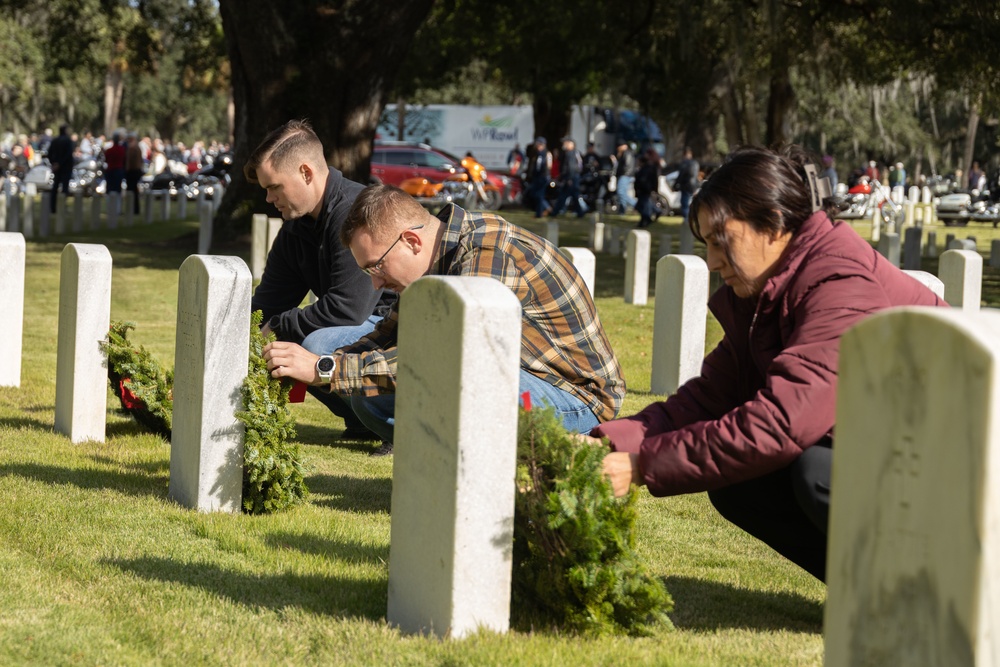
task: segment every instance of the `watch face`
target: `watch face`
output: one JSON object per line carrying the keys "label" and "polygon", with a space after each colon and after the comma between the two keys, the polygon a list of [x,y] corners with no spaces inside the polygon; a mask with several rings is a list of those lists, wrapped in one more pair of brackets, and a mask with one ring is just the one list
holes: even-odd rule
{"label": "watch face", "polygon": [[334,368],[335,363],[332,357],[321,357],[317,363],[317,370],[322,373],[327,373],[331,372]]}

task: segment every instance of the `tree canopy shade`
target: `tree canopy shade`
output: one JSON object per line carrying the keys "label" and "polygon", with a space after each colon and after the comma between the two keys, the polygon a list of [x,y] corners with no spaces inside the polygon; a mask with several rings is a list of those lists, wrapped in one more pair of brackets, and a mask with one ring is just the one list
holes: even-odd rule
{"label": "tree canopy shade", "polygon": [[[291,119],[308,118],[324,145],[328,162],[338,167],[349,178],[364,183],[368,182],[371,150],[380,113],[416,31],[431,9],[434,0],[414,0],[389,4],[364,0],[274,2],[270,0],[221,0],[219,5],[230,60],[235,111],[234,135],[235,163],[241,166],[268,132]],[[229,232],[237,219],[247,218],[257,201],[263,207],[262,191],[245,181],[238,169],[216,222],[223,234]]]}

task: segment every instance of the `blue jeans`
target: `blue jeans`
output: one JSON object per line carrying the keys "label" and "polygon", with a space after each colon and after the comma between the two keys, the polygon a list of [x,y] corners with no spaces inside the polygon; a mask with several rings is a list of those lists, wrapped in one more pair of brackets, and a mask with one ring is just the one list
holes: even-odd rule
{"label": "blue jeans", "polygon": [[681,213],[685,226],[688,222],[688,220],[690,205],[693,195],[693,193],[685,191],[681,191]]}
{"label": "blue jeans", "polygon": [[630,192],[634,181],[634,176],[621,176],[617,178],[616,191],[619,200],[622,206],[622,213],[626,212],[628,208],[634,208],[637,202]]}
{"label": "blue jeans", "polygon": [[[360,325],[333,327],[319,329],[306,336],[302,343],[302,347],[317,355],[326,355],[353,343],[374,330],[375,325],[383,318],[373,315]],[[345,428],[352,429],[359,429],[363,426],[347,402],[338,394],[326,391],[317,387],[309,387],[307,391],[334,413],[345,421]]]}
{"label": "blue jeans", "polygon": [[[566,181],[560,183],[559,195],[552,212],[552,216],[556,216],[560,214],[568,208],[575,210],[580,218],[587,212],[586,207],[583,203],[580,196],[580,175],[573,175]],[[583,205],[583,210],[579,207]]]}
{"label": "blue jeans", "polygon": [[[597,418],[587,405],[577,397],[552,385],[522,369],[519,380],[519,395],[529,391],[533,407],[552,406],[564,427],[570,432],[587,433],[599,423]],[[384,394],[375,397],[353,396],[349,397],[350,405],[363,425],[388,442],[393,442],[394,424],[395,394]]]}

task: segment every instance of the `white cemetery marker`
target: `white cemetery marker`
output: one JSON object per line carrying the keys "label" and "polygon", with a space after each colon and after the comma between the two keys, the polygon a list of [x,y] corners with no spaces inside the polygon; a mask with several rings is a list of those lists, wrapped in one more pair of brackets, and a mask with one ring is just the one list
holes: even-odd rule
{"label": "white cemetery marker", "polygon": [[545,226],[545,238],[556,247],[559,247],[559,221],[546,221]]}
{"label": "white cemetery marker", "polygon": [[928,257],[933,258],[937,257],[938,251],[937,253],[936,231],[929,231],[927,235],[927,243],[926,248]]}
{"label": "white cemetery marker", "polygon": [[912,277],[922,284],[929,288],[932,292],[940,298],[945,300],[945,288],[944,284],[939,278],[928,272],[920,270],[904,270],[904,273]]}
{"label": "white cemetery marker", "polygon": [[627,242],[627,252],[625,278],[625,291],[624,298],[626,304],[645,305],[648,300],[649,272],[651,245],[651,233],[645,230],[632,230],[628,233]]}
{"label": "white cemetery marker", "polygon": [[685,255],[692,255],[694,252],[694,235],[689,225],[682,222],[680,229],[679,240],[679,247],[678,254]]}
{"label": "white cemetery marker", "polygon": [[909,667],[995,665],[999,656],[996,633],[1000,605],[1000,420],[1000,312],[967,313],[945,308],[906,308],[876,314],[843,334],[841,345],[829,531],[828,591],[824,622],[825,666],[902,665]]}
{"label": "white cemetery marker", "polygon": [[8,219],[7,232],[21,232],[21,214],[23,206],[21,199],[23,195],[19,194],[12,195],[8,202]]}
{"label": "white cemetery marker", "polygon": [[621,241],[620,228],[616,227],[611,227],[607,229],[610,231],[610,240],[609,253],[615,256],[620,256],[622,250],[621,247]]}
{"label": "white cemetery marker", "polygon": [[603,252],[604,248],[605,230],[605,225],[601,222],[596,222],[591,226],[590,237],[590,246],[594,253]]}
{"label": "white cemetery marker", "polygon": [[84,199],[81,191],[74,196],[74,208],[72,228],[73,232],[78,232],[83,229],[84,211]]}
{"label": "white cemetery marker", "polygon": [[954,233],[946,233],[944,245],[945,245],[945,250],[952,249],[950,246],[951,242],[956,238]]}
{"label": "white cemetery marker", "polygon": [[138,195],[137,191],[126,191],[124,198],[124,226],[129,227],[133,226],[135,213],[134,212],[135,201]]}
{"label": "white cemetery marker", "polygon": [[4,332],[4,350],[0,357],[0,386],[19,387],[21,370],[25,272],[25,239],[20,233],[8,232],[0,232],[0,311],[5,315]]}
{"label": "white cemetery marker", "polygon": [[164,191],[162,197],[162,221],[170,221],[171,196],[169,191]]}
{"label": "white cemetery marker", "polygon": [[153,220],[154,206],[154,194],[152,190],[147,190],[145,194],[143,212],[145,224],[152,224]]}
{"label": "white cemetery marker", "polygon": [[55,234],[64,234],[66,230],[66,218],[65,214],[68,208],[69,202],[68,196],[60,192],[56,194],[56,199]]}
{"label": "white cemetery marker", "polygon": [[1000,268],[1000,239],[993,239],[991,242],[990,265],[993,268]]}
{"label": "white cemetery marker", "polygon": [[118,225],[118,218],[121,207],[121,197],[120,193],[114,192],[107,195],[107,225],[108,229],[117,229]]}
{"label": "white cemetery marker", "polygon": [[212,243],[213,225],[213,207],[211,201],[205,201],[199,207],[199,215],[200,221],[198,239],[198,254],[208,254]]}
{"label": "white cemetery marker", "polygon": [[876,244],[880,242],[881,236],[882,218],[879,209],[875,206],[871,219],[872,226],[871,227],[871,241]]}
{"label": "white cemetery marker", "polygon": [[591,298],[594,294],[596,267],[596,258],[593,252],[586,248],[574,247],[563,247],[559,249],[561,254],[569,260],[574,266],[583,279],[588,288]]}
{"label": "white cemetery marker", "polygon": [[947,250],[963,250],[976,251],[976,242],[969,239],[958,239],[952,238],[947,245]]}
{"label": "white cemetery marker", "polygon": [[666,256],[671,254],[672,248],[672,235],[669,233],[661,233],[659,237],[658,260]]}
{"label": "white cemetery marker", "polygon": [[104,442],[105,434],[108,385],[106,358],[99,345],[109,331],[112,270],[112,257],[104,245],[70,243],[65,246],[61,258],[56,383],[55,430],[69,436],[74,443],[90,440]]}
{"label": "white cemetery marker", "polygon": [[283,218],[268,218],[266,254],[270,252],[272,246],[282,226],[283,222]]}
{"label": "white cemetery marker", "polygon": [[178,216],[180,220],[186,220],[187,216],[187,195],[183,192],[178,193]]}
{"label": "white cemetery marker", "polygon": [[954,307],[965,310],[978,311],[981,305],[981,298],[983,263],[983,257],[976,252],[969,250],[947,250],[941,256],[939,267],[939,276],[945,286],[945,301]]}
{"label": "white cemetery marker", "polygon": [[920,270],[921,255],[922,229],[917,227],[907,227],[904,232],[905,237],[903,254],[904,268],[910,270]]}
{"label": "white cemetery marker", "polygon": [[48,237],[50,232],[51,214],[51,198],[57,195],[50,190],[42,193],[40,198],[41,202],[39,221],[37,232],[40,238]]}
{"label": "white cemetery marker", "polygon": [[10,201],[10,195],[5,191],[0,194],[0,232],[4,232],[8,231],[8,212]]}
{"label": "white cemetery marker", "polygon": [[895,266],[900,266],[900,238],[898,233],[890,232],[883,234],[878,244],[878,252],[884,256]]}
{"label": "white cemetery marker", "polygon": [[218,210],[221,205],[223,196],[223,189],[220,184],[216,184],[213,190],[212,200],[212,209],[213,217]]}
{"label": "white cemetery marker", "polygon": [[705,341],[709,284],[709,271],[704,260],[694,255],[669,255],[657,261],[651,384],[653,394],[669,395],[690,378],[698,376],[705,356]]}
{"label": "white cemetery marker", "polygon": [[237,257],[192,255],[180,267],[175,355],[174,407],[171,444],[169,496],[184,506],[202,511],[240,512],[242,500],[243,446],[244,428],[234,415],[243,405],[240,389],[247,372],[249,345],[251,274],[245,263]]}
{"label": "white cemetery marker", "polygon": [[268,250],[267,245],[267,216],[264,214],[254,214],[252,217],[252,237],[251,272],[254,280],[260,280],[262,276],[266,260]]}
{"label": "white cemetery marker", "polygon": [[921,203],[926,204],[933,204],[933,195],[931,191],[929,186],[923,186],[921,190]]}
{"label": "white cemetery marker", "polygon": [[103,196],[99,196],[95,194],[92,198],[91,205],[91,213],[90,230],[96,230],[100,228],[101,218],[101,205],[104,198]]}
{"label": "white cemetery marker", "polygon": [[482,628],[505,633],[509,626],[516,457],[521,311],[519,301],[509,289],[489,277],[423,277],[408,287],[401,300],[391,526],[387,621],[405,631],[461,638]]}
{"label": "white cemetery marker", "polygon": [[917,186],[911,186],[908,191],[908,201],[914,204],[919,203],[921,194],[921,189]]}
{"label": "white cemetery marker", "polygon": [[915,204],[908,202],[904,202],[904,211],[905,215],[904,220],[904,225],[915,225]]}

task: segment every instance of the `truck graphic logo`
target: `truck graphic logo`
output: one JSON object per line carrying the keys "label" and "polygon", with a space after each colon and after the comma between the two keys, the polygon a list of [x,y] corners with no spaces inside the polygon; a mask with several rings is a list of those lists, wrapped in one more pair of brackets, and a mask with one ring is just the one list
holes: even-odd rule
{"label": "truck graphic logo", "polygon": [[470,128],[471,136],[474,141],[488,141],[501,143],[518,142],[518,128],[508,129],[513,126],[514,120],[512,116],[506,116],[494,119],[487,113],[479,122],[479,127],[474,127]]}

